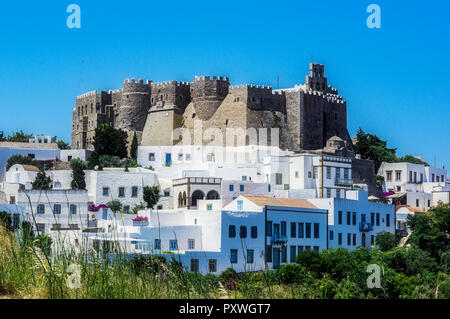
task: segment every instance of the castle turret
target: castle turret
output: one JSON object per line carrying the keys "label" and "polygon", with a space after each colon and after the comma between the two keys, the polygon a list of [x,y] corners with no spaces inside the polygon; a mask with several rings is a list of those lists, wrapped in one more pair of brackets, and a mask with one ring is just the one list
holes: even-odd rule
{"label": "castle turret", "polygon": [[123,87],[120,106],[115,110],[119,111],[116,115],[115,126],[120,127],[122,129],[130,131],[142,131],[144,127],[148,111],[150,107],[151,81],[149,79],[145,82],[141,78],[137,82],[133,77],[131,80],[125,79]]}
{"label": "castle turret", "polygon": [[305,82],[307,90],[322,91],[327,91],[328,87],[327,83],[327,79],[324,75],[324,64],[310,63],[309,68],[309,74],[306,78],[306,82]]}
{"label": "castle turret", "polygon": [[191,85],[191,97],[193,102],[197,117],[202,120],[209,120],[217,110],[222,102],[228,94],[230,82],[228,77],[225,78],[213,76],[212,78],[208,76],[200,77],[195,76],[193,83]]}

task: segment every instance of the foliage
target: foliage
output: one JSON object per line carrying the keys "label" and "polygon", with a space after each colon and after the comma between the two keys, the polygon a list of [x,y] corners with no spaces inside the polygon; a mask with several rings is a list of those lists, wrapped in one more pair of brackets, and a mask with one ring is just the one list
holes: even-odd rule
{"label": "foliage", "polygon": [[16,164],[27,165],[31,165],[35,166],[40,167],[40,164],[35,160],[27,156],[17,155],[13,155],[8,159],[6,167],[6,171],[7,170],[11,169],[9,168]]}
{"label": "foliage", "polygon": [[382,251],[387,251],[392,249],[397,246],[397,242],[394,234],[384,231],[382,231],[376,234],[375,243]]}
{"label": "foliage", "polygon": [[51,190],[53,186],[52,183],[51,177],[46,175],[44,170],[40,170],[36,176],[35,180],[32,183],[32,189],[35,190]]}
{"label": "foliage", "polygon": [[78,159],[72,159],[70,162],[70,166],[72,170],[72,175],[71,188],[75,190],[82,190],[86,189],[86,187],[85,174],[84,169],[86,169],[86,165],[82,160]]}
{"label": "foliage", "polygon": [[300,265],[296,264],[287,264],[289,265],[282,266],[278,271],[278,275],[280,279],[281,282],[287,284],[299,283],[304,282],[308,274],[306,268]]}
{"label": "foliage", "polygon": [[145,207],[145,203],[141,202],[142,203],[137,204],[132,208],[131,213],[133,214],[137,214],[139,210],[143,210],[147,207]]}
{"label": "foliage", "polygon": [[118,156],[104,155],[100,155],[99,157],[98,164],[101,170],[102,169],[106,167],[120,167],[120,159]]}
{"label": "foliage", "polygon": [[25,143],[29,142],[29,139],[34,137],[33,136],[32,134],[25,134],[21,129],[21,131],[13,133],[13,134],[7,137],[5,137],[3,136],[3,132],[1,132],[2,138],[0,141],[15,142],[25,142]]}
{"label": "foliage", "polygon": [[62,140],[58,140],[57,137],[58,136],[53,136],[55,137],[52,137],[51,141],[52,143],[56,143],[57,144],[59,149],[61,150],[65,150],[70,148],[69,144]]}
{"label": "foliage", "polygon": [[440,205],[428,211],[427,214],[411,215],[408,216],[407,222],[412,231],[410,238],[410,243],[427,252],[437,260],[440,260],[440,256],[445,252],[449,252],[450,248],[450,204],[443,205]]}
{"label": "foliage", "polygon": [[304,267],[309,271],[316,275],[318,275],[324,272],[325,272],[328,267],[328,260],[322,255],[315,251],[305,251],[303,252],[297,256],[296,261],[298,264]]}
{"label": "foliage", "polygon": [[127,133],[120,129],[115,129],[110,125],[106,124],[102,124],[95,129],[95,133],[93,145],[94,145],[94,150],[89,158],[89,169],[93,169],[96,165],[102,167],[102,163],[100,163],[100,159],[102,155],[117,156],[119,159],[126,158],[128,154],[127,147]]}
{"label": "foliage", "polygon": [[120,212],[122,208],[122,204],[119,200],[115,199],[107,203],[107,206],[115,213]]}
{"label": "foliage", "polygon": [[144,186],[143,193],[143,199],[146,203],[147,204],[147,208],[153,208],[159,200],[160,196],[160,191],[159,186],[154,186],[148,187],[150,186]]}
{"label": "foliage", "polygon": [[39,247],[45,255],[49,256],[51,255],[51,251],[52,241],[51,237],[41,234],[35,238],[35,243],[36,247]]}
{"label": "foliage", "polygon": [[135,131],[133,137],[132,142],[130,148],[130,158],[134,160],[137,160],[137,158],[138,142],[136,133]]}
{"label": "foliage", "polygon": [[420,159],[411,155],[404,155],[406,156],[397,159],[397,162],[405,162],[415,164],[421,164],[426,166],[430,166],[429,165],[427,162],[423,161]]}
{"label": "foliage", "polygon": [[10,214],[4,211],[1,211],[0,214],[0,226],[2,226],[6,228],[7,230],[12,231],[13,229],[12,223],[12,219]]}

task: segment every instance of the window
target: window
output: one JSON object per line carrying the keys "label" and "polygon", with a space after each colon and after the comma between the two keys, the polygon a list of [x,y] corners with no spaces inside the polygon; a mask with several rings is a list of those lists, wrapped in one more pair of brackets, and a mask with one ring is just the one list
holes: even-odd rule
{"label": "window", "polygon": [[419,199],[416,199],[416,207],[419,207]]}
{"label": "window", "polygon": [[157,250],[161,249],[161,243],[160,239],[155,239],[154,244],[154,249],[159,249]]}
{"label": "window", "polygon": [[230,184],[229,187],[229,191],[232,192],[234,191],[234,185]]}
{"label": "window", "polygon": [[342,245],[342,233],[338,233],[338,245]]}
{"label": "window", "polygon": [[119,187],[119,197],[125,197],[125,188],[123,187]]}
{"label": "window", "polygon": [[311,223],[306,223],[305,231],[306,237],[307,238],[311,238]]}
{"label": "window", "polygon": [[392,181],[392,171],[387,171],[386,174],[386,180],[388,181]]}
{"label": "window", "polygon": [[55,182],[55,186],[54,184],[55,188],[61,188],[61,183],[59,182]]}
{"label": "window", "polygon": [[375,215],[372,211],[371,216],[371,224],[374,225],[375,223]]}
{"label": "window", "polygon": [[315,165],[315,167],[313,167],[313,178],[316,179],[318,175],[318,169]]}
{"label": "window", "polygon": [[195,249],[195,239],[188,239],[188,249],[192,250]]}
{"label": "window", "polygon": [[435,182],[435,174],[432,174],[432,182]]}
{"label": "window", "polygon": [[241,184],[240,187],[240,192],[244,192],[245,188],[245,186]]}
{"label": "window", "polygon": [[54,214],[61,214],[61,205],[59,204],[54,204],[53,211],[54,209]]}
{"label": "window", "polygon": [[376,226],[379,226],[380,224],[380,214],[378,213],[376,213]]}
{"label": "window", "polygon": [[298,226],[298,238],[304,238],[304,223],[299,223]]}
{"label": "window", "polygon": [[251,237],[252,239],[256,239],[258,235],[257,234],[257,226],[251,226]]}
{"label": "window", "polygon": [[199,259],[191,259],[190,271],[193,272],[199,272]]}
{"label": "window", "polygon": [[236,227],[234,225],[230,225],[229,228],[229,238],[235,238],[236,236]]}
{"label": "window", "polygon": [[287,263],[287,246],[282,246],[281,249],[281,262],[283,263]]}
{"label": "window", "polygon": [[212,204],[207,204],[207,210],[210,211],[212,210],[213,206]]}
{"label": "window", "polygon": [[240,226],[240,238],[247,238],[247,227],[245,226]]}
{"label": "window", "polygon": [[329,238],[330,240],[334,240],[334,234],[333,230],[330,230],[329,234]]}
{"label": "window", "polygon": [[70,214],[74,215],[75,214],[77,213],[77,206],[73,204],[71,204],[70,207]]}
{"label": "window", "polygon": [[297,171],[295,171],[295,178],[299,178],[299,172]]}
{"label": "window", "polygon": [[104,196],[109,196],[109,188],[107,187],[103,187],[103,193],[102,191],[103,195]]}
{"label": "window", "polygon": [[247,176],[242,176],[242,181],[247,181]]}
{"label": "window", "polygon": [[215,161],[215,157],[214,153],[211,153],[207,154],[207,161],[209,162],[213,162]]}
{"label": "window", "polygon": [[417,172],[414,172],[414,182],[417,182]]}
{"label": "window", "polygon": [[45,224],[41,223],[37,223],[39,224],[36,224],[36,229],[38,233],[43,234],[45,231]]}
{"label": "window", "polygon": [[254,262],[254,250],[247,250],[247,263],[249,264],[253,264]]}
{"label": "window", "polygon": [[132,197],[137,197],[138,195],[138,188],[137,186],[133,186],[132,189]]}
{"label": "window", "polygon": [[311,250],[311,246],[305,246],[305,251],[310,251]]}
{"label": "window", "polygon": [[209,272],[217,272],[217,260],[215,259],[209,259],[209,264],[208,262],[209,268]]}
{"label": "window", "polygon": [[348,168],[344,168],[344,179],[348,179],[349,177],[349,169]]}
{"label": "window", "polygon": [[291,222],[291,238],[296,238],[296,236],[297,224],[295,222]]}
{"label": "window", "polygon": [[290,246],[290,262],[295,262],[296,256],[296,246]]}
{"label": "window", "polygon": [[281,224],[281,236],[286,236],[287,234],[287,225],[285,221],[282,221]]}
{"label": "window", "polygon": [[313,228],[314,226],[314,238],[317,238],[315,239],[319,238],[320,234],[319,229],[320,225],[319,227],[319,223],[314,223]]}
{"label": "window", "polygon": [[266,245],[266,251],[265,249],[266,255],[265,253],[266,257],[266,261],[268,262],[272,262],[272,246],[268,245],[267,247]]}
{"label": "window", "polygon": [[337,167],[335,170],[336,170],[336,176],[334,177],[339,178],[340,178],[340,170],[341,172],[340,168]]}
{"label": "window", "polygon": [[427,201],[427,206],[430,207],[430,200]]}
{"label": "window", "polygon": [[15,204],[15,196],[10,196],[10,199],[9,204]]}
{"label": "window", "polygon": [[311,171],[308,171],[308,178],[311,178],[312,176],[312,175]]}
{"label": "window", "polygon": [[170,240],[169,243],[170,250],[176,250],[178,249],[177,240]]}
{"label": "window", "polygon": [[298,246],[298,255],[300,255],[304,250],[304,246]]}
{"label": "window", "polygon": [[266,221],[266,232],[267,236],[272,236],[272,221]]}
{"label": "window", "polygon": [[353,246],[356,246],[356,234],[353,234]]}
{"label": "window", "polygon": [[331,179],[331,167],[326,167],[326,177],[327,179]]}
{"label": "window", "polygon": [[347,225],[351,225],[351,212],[347,212]]}
{"label": "window", "polygon": [[331,198],[331,189],[330,188],[326,188],[326,194],[327,198]]}
{"label": "window", "polygon": [[373,235],[371,235],[371,245],[373,245],[375,240],[375,236]]}
{"label": "window", "polygon": [[237,203],[237,209],[238,211],[242,211],[243,209],[243,202],[242,200],[238,200]]}
{"label": "window", "polygon": [[355,225],[356,225],[357,221],[357,219],[356,212],[353,212],[352,217],[352,224]]}
{"label": "window", "polygon": [[342,211],[339,211],[338,214],[338,224],[342,224]]}
{"label": "window", "polygon": [[238,262],[238,251],[235,249],[231,249],[230,252],[230,261],[233,265],[234,264]]}
{"label": "window", "polygon": [[149,158],[148,156],[149,160],[150,161],[155,161],[155,153],[149,153]]}
{"label": "window", "polygon": [[347,245],[350,246],[351,244],[351,235],[349,232],[347,235]]}
{"label": "window", "polygon": [[386,214],[386,226],[389,227],[390,227],[390,214]]}
{"label": "window", "polygon": [[185,155],[186,161],[190,161],[191,159],[191,153],[190,155],[189,153]]}
{"label": "window", "polygon": [[401,181],[401,171],[396,171],[395,175],[396,173],[396,179],[395,177],[396,181]]}
{"label": "window", "polygon": [[314,246],[313,249],[315,252],[319,252],[319,246]]}
{"label": "window", "polygon": [[282,185],[282,174],[280,173],[276,173],[276,185]]}
{"label": "window", "polygon": [[129,213],[130,209],[130,206],[129,205],[125,205],[124,207],[124,211],[127,213]]}
{"label": "window", "polygon": [[183,155],[184,154],[180,153],[178,155],[178,161],[182,161],[183,159]]}
{"label": "window", "polygon": [[341,197],[341,189],[336,189],[336,197],[339,198]]}

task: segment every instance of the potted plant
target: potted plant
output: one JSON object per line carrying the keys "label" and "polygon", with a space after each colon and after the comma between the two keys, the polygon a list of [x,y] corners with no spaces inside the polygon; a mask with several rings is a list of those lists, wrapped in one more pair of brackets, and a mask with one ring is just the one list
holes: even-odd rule
{"label": "potted plant", "polygon": [[133,225],[134,226],[148,226],[149,224],[148,217],[140,216],[138,216],[132,219]]}

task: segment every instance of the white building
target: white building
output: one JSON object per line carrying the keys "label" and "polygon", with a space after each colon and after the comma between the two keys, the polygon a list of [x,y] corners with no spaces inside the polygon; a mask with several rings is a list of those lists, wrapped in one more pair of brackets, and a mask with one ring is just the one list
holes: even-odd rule
{"label": "white building", "polygon": [[378,203],[368,200],[367,192],[359,190],[347,191],[347,198],[313,199],[308,200],[319,208],[328,210],[328,246],[331,248],[344,247],[349,250],[353,250],[359,246],[370,247],[373,245],[377,233],[384,231],[395,234],[395,206],[390,204]]}
{"label": "white building", "polygon": [[389,163],[383,162],[380,167],[378,174],[384,177],[384,192],[396,193],[386,197],[398,205],[407,205],[413,207],[420,208],[426,211],[431,207],[436,205],[440,201],[447,204],[450,192],[450,184],[448,180],[446,169],[429,166],[428,167],[422,164],[402,163]]}
{"label": "white building", "polygon": [[426,214],[425,213],[423,209],[414,207],[406,206],[398,206],[396,212],[396,230],[401,234],[405,235],[411,233],[411,229],[408,227],[407,222],[407,217],[410,215]]}

